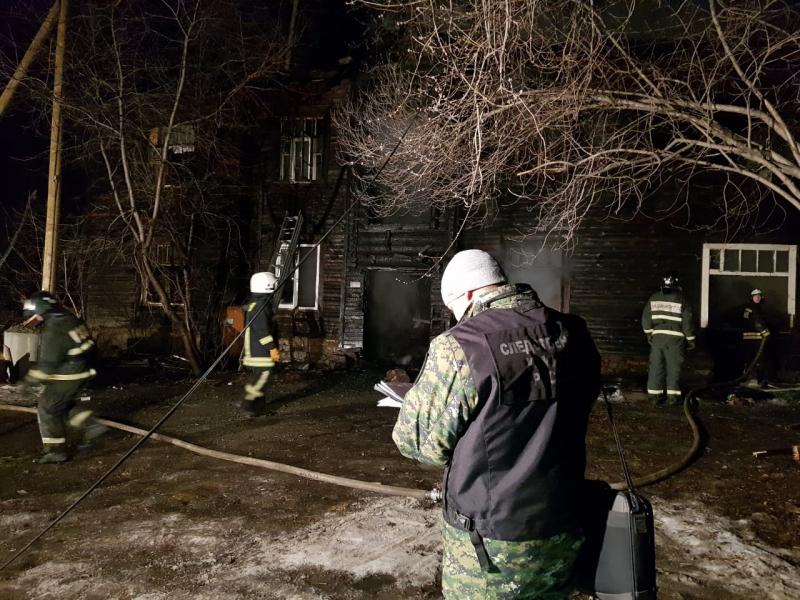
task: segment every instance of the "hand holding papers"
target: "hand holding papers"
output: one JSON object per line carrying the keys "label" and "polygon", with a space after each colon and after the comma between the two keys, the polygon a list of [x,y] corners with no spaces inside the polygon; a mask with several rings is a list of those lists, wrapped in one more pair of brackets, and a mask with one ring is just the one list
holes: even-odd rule
{"label": "hand holding papers", "polygon": [[413,387],[413,383],[403,382],[391,382],[381,381],[374,386],[375,390],[386,396],[376,403],[380,407],[392,407],[399,408],[402,404],[403,399],[406,393]]}

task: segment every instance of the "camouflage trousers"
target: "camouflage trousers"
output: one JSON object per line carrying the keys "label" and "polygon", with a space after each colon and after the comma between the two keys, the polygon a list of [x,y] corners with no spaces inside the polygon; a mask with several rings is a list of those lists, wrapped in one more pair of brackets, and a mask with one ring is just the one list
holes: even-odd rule
{"label": "camouflage trousers", "polygon": [[481,570],[474,547],[468,533],[443,523],[444,550],[442,570],[442,585],[444,599],[451,600],[564,600],[569,597],[573,567],[583,541],[583,537],[573,534],[560,534],[550,538],[518,542],[484,539],[484,544],[493,567],[488,573]]}

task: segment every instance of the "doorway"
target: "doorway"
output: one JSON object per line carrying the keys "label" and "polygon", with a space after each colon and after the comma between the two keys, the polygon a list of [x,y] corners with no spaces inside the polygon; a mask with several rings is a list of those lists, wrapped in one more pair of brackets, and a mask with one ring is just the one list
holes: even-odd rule
{"label": "doorway", "polygon": [[366,277],[364,341],[364,357],[382,364],[399,365],[406,367],[417,367],[421,365],[430,341],[431,319],[430,282],[429,278],[421,278],[417,273],[393,270],[369,270]]}

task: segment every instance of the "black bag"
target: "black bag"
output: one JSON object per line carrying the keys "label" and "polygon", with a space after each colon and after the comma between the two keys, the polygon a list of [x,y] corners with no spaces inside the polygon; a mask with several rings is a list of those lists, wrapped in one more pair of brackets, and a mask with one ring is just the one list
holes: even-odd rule
{"label": "black bag", "polygon": [[652,507],[647,499],[636,493],[629,473],[613,418],[609,401],[603,392],[624,473],[627,490],[616,492],[605,482],[586,481],[584,496],[587,508],[583,515],[583,527],[586,540],[577,564],[578,586],[582,591],[591,593],[600,600],[655,600],[657,596],[656,578],[654,524]]}

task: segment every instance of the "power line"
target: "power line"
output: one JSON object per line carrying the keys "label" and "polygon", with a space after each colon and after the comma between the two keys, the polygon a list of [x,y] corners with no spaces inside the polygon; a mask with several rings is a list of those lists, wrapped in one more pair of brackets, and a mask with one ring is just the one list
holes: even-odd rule
{"label": "power line", "polygon": [[[190,397],[207,378],[213,370],[222,360],[267,305],[265,301],[253,314],[251,318],[223,351],[189,389],[139,440],[84,492],[29,542],[9,559],[0,566],[0,572],[5,569],[26,552],[41,538],[50,530],[61,521],[143,445],[159,427],[173,415],[186,399]],[[291,272],[293,276],[305,261],[339,224],[343,221],[346,216],[357,204],[352,203],[299,261]],[[374,182],[392,158],[404,139],[410,128],[409,124],[384,162],[372,178],[370,185]],[[288,275],[277,285],[273,294],[277,294],[289,279]]]}

